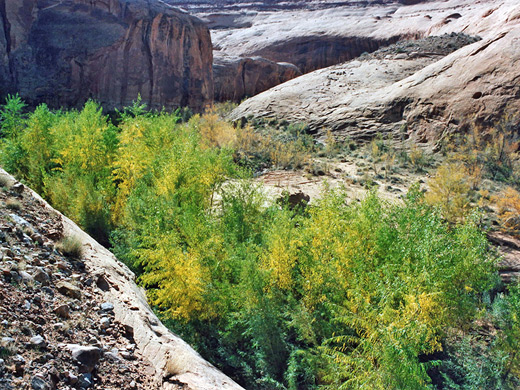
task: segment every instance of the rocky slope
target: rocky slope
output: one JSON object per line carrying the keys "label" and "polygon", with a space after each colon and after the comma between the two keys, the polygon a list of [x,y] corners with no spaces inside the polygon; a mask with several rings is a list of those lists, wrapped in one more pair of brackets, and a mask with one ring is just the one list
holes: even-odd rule
{"label": "rocky slope", "polygon": [[94,98],[108,108],[129,105],[140,93],[144,102],[155,108],[186,106],[199,110],[212,101],[213,97],[211,40],[208,29],[202,22],[160,1],[132,0],[70,0],[18,1],[0,0],[0,93],[19,92],[23,98],[32,103],[46,102],[55,107],[81,105],[87,98]]}
{"label": "rocky slope", "polygon": [[[520,73],[517,65],[520,54],[520,6],[513,0],[471,2],[467,0],[452,0],[445,2],[437,1],[401,8],[383,23],[373,21],[371,28],[362,20],[357,28],[373,37],[383,36],[385,31],[400,34],[413,31],[431,35],[439,35],[446,32],[458,31],[481,36],[482,40],[462,48],[445,57],[429,50],[419,50],[389,53],[384,58],[376,57],[361,61],[357,60],[333,67],[313,72],[269,90],[243,103],[232,115],[234,119],[250,116],[283,118],[291,121],[308,123],[313,131],[331,129],[346,136],[368,138],[379,132],[392,132],[397,136],[410,136],[421,142],[436,142],[447,132],[459,127],[462,121],[475,121],[489,125],[506,111],[518,108],[519,84]],[[329,24],[326,28],[334,28]]]}
{"label": "rocky slope", "polygon": [[[37,195],[0,170],[0,180],[3,186],[0,191],[0,388],[48,390],[57,389],[201,389],[242,389],[205,361],[185,343],[166,329],[151,311],[141,290],[135,285],[133,274],[112,255],[65,217],[53,209]],[[63,237],[72,237],[80,244],[83,254],[75,258],[66,245],[59,245]]]}

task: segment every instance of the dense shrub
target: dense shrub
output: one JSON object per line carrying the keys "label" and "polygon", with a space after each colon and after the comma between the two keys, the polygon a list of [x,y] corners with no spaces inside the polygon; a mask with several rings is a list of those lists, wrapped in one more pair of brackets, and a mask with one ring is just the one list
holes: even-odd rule
{"label": "dense shrub", "polygon": [[[138,273],[140,282],[146,287],[151,301],[168,325],[192,343],[202,354],[249,389],[313,389],[320,387],[355,389],[415,389],[431,387],[428,370],[433,363],[427,357],[440,350],[448,329],[462,329],[478,313],[481,295],[493,286],[495,257],[489,252],[475,215],[459,223],[447,224],[438,209],[428,205],[415,187],[402,204],[387,204],[371,193],[364,201],[347,204],[344,192],[324,190],[321,200],[309,207],[292,209],[267,201],[240,166],[260,139],[244,140],[239,132],[210,113],[183,121],[179,114],[147,113],[139,103],[121,114],[115,127],[96,104],[89,101],[81,111],[52,112],[42,105],[25,118],[21,113],[22,103],[14,98],[2,109],[3,127],[2,162],[31,185],[38,188],[59,207],[102,240],[110,233],[114,252]],[[271,142],[301,151],[311,147],[302,129],[286,126],[282,132],[267,138]],[[275,153],[268,158],[277,162],[276,154],[288,154],[269,146],[260,153]],[[516,368],[514,356],[508,354],[511,374]]]}

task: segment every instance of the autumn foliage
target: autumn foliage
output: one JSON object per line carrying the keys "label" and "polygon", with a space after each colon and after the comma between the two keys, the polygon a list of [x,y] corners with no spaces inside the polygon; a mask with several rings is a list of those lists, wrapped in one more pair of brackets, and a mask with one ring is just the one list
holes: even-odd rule
{"label": "autumn foliage", "polygon": [[[462,330],[480,311],[482,296],[495,285],[494,258],[474,216],[454,225],[446,223],[442,212],[450,213],[452,200],[458,206],[456,182],[448,194],[439,189],[438,196],[446,200],[446,211],[431,207],[417,188],[412,189],[402,204],[385,203],[372,193],[360,202],[346,203],[344,192],[325,190],[320,201],[305,209],[293,209],[265,200],[261,189],[248,179],[248,172],[239,163],[245,154],[254,154],[253,144],[262,140],[249,129],[235,129],[210,113],[183,121],[174,113],[147,113],[138,103],[121,114],[114,125],[95,102],[88,102],[82,111],[55,112],[42,105],[25,117],[20,102],[13,99],[3,109],[1,160],[4,166],[41,192],[58,207],[106,244],[139,275],[139,282],[146,287],[151,302],[165,321],[216,365],[250,389],[420,389],[433,387],[429,372],[450,328]],[[301,144],[285,147],[298,152]]]}

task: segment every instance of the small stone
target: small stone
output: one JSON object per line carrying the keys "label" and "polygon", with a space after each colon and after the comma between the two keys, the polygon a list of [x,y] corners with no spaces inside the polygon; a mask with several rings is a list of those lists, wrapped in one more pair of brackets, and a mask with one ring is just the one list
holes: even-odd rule
{"label": "small stone", "polygon": [[111,361],[116,362],[120,361],[120,359],[117,353],[111,352],[106,352],[104,355],[105,358]]}
{"label": "small stone", "polygon": [[65,281],[61,281],[56,284],[56,289],[57,287],[58,291],[64,295],[74,298],[80,299],[81,297],[81,290],[77,287],[70,283]]}
{"label": "small stone", "polygon": [[56,262],[56,267],[61,270],[66,271],[70,271],[70,268],[66,263],[62,262],[58,262],[57,264]]}
{"label": "small stone", "polygon": [[24,190],[24,186],[23,184],[18,182],[19,183],[14,184],[11,188],[13,191],[19,194],[21,194]]}
{"label": "small stone", "polygon": [[135,381],[133,380],[132,380],[129,385],[130,389],[136,389],[137,387],[137,385]]}
{"label": "small stone", "polygon": [[6,366],[5,368],[5,363],[4,359],[0,359],[0,374],[3,374],[5,370]]}
{"label": "small stone", "polygon": [[86,389],[92,386],[92,377],[90,373],[83,373],[85,374],[81,374],[78,379],[78,387],[81,389]]}
{"label": "small stone", "polygon": [[10,323],[6,320],[2,320],[0,324],[5,327],[7,327],[9,324]]}
{"label": "small stone", "polygon": [[9,215],[11,219],[12,219],[15,224],[25,227],[30,227],[30,223],[23,218],[13,213],[9,214]]}
{"label": "small stone", "polygon": [[41,290],[47,294],[52,297],[54,297],[54,292],[50,287],[44,286]]}
{"label": "small stone", "polygon": [[31,309],[31,305],[29,301],[25,300],[23,305],[22,306],[24,310],[29,311]]}
{"label": "small stone", "polygon": [[59,330],[63,330],[65,326],[62,322],[58,322],[53,325],[54,329]]}
{"label": "small stone", "polygon": [[32,303],[41,308],[42,304],[41,297],[39,295],[35,295],[32,300]]}
{"label": "small stone", "polygon": [[0,342],[0,346],[3,348],[8,349],[8,350],[13,348],[15,343],[15,339],[11,337],[2,337],[1,341]]}
{"label": "small stone", "polygon": [[16,355],[13,359],[13,360],[15,367],[15,375],[21,377],[19,376],[23,376],[24,372],[25,363],[26,363],[24,358],[20,355]]}
{"label": "small stone", "polygon": [[24,324],[21,328],[21,332],[25,335],[28,336],[32,336],[33,334],[33,333],[32,329],[25,325]]}
{"label": "small stone", "polygon": [[41,336],[40,335],[36,335],[30,339],[30,343],[33,347],[44,348],[46,345],[45,339]]}
{"label": "small stone", "polygon": [[62,304],[54,309],[54,313],[60,317],[65,319],[69,319],[70,317],[70,308],[68,304]]}
{"label": "small stone", "polygon": [[22,278],[18,272],[14,270],[11,270],[10,273],[11,278],[17,283],[20,283],[22,280]]}
{"label": "small stone", "polygon": [[106,329],[110,327],[111,323],[111,322],[110,318],[106,317],[102,317],[100,321],[100,326],[102,329]]}
{"label": "small stone", "polygon": [[88,341],[89,344],[96,347],[101,348],[102,346],[102,344],[99,340],[94,337],[90,337]]}
{"label": "small stone", "polygon": [[79,380],[78,376],[71,372],[67,373],[68,381],[71,385],[74,385],[79,382],[77,381]]}
{"label": "small stone", "polygon": [[120,352],[120,353],[123,358],[127,360],[135,360],[136,358],[136,357],[133,353],[125,351]]}
{"label": "small stone", "polygon": [[136,345],[134,344],[129,344],[127,345],[126,345],[125,349],[128,351],[132,351],[132,352],[136,349]]}
{"label": "small stone", "polygon": [[91,346],[83,346],[72,344],[68,345],[68,349],[72,352],[72,356],[74,360],[80,367],[81,372],[86,373],[91,373],[95,366],[101,357],[102,352],[99,348]]}
{"label": "small stone", "polygon": [[105,302],[100,305],[101,310],[106,311],[113,311],[114,309],[114,305],[112,303],[108,302]]}
{"label": "small stone", "polygon": [[43,268],[39,267],[38,266],[33,274],[33,276],[34,280],[42,284],[43,285],[48,285],[50,281],[50,276],[45,272]]}
{"label": "small stone", "polygon": [[38,375],[33,376],[31,380],[31,385],[33,390],[50,390],[50,386],[49,385],[45,380],[44,378],[37,374]]}
{"label": "small stone", "polygon": [[41,245],[44,243],[44,239],[43,236],[38,233],[33,233],[31,236],[31,237],[33,240]]}
{"label": "small stone", "polygon": [[19,274],[22,279],[23,282],[27,284],[28,283],[32,282],[35,279],[30,274],[25,271],[21,270],[20,272],[19,270]]}

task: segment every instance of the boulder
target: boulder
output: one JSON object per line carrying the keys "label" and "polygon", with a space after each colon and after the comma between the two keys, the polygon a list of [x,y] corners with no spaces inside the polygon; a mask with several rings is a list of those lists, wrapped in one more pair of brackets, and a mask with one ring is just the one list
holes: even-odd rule
{"label": "boulder", "polygon": [[208,29],[201,21],[160,1],[129,0],[44,0],[6,1],[2,0],[0,6],[0,94],[18,92],[31,104],[45,102],[54,107],[69,106],[80,106],[89,98],[96,99],[109,109],[130,105],[140,94],[143,101],[153,108],[187,106],[199,111],[213,99],[212,68],[212,47]]}
{"label": "boulder", "polygon": [[89,373],[93,371],[95,367],[102,355],[101,349],[91,346],[83,346],[72,344],[67,346],[71,353],[74,362],[78,364],[81,372],[85,373]]}
{"label": "boulder", "polygon": [[81,297],[81,289],[77,287],[71,283],[66,281],[61,281],[56,284],[56,286],[57,290],[62,294],[68,296],[72,298],[80,299]]}

